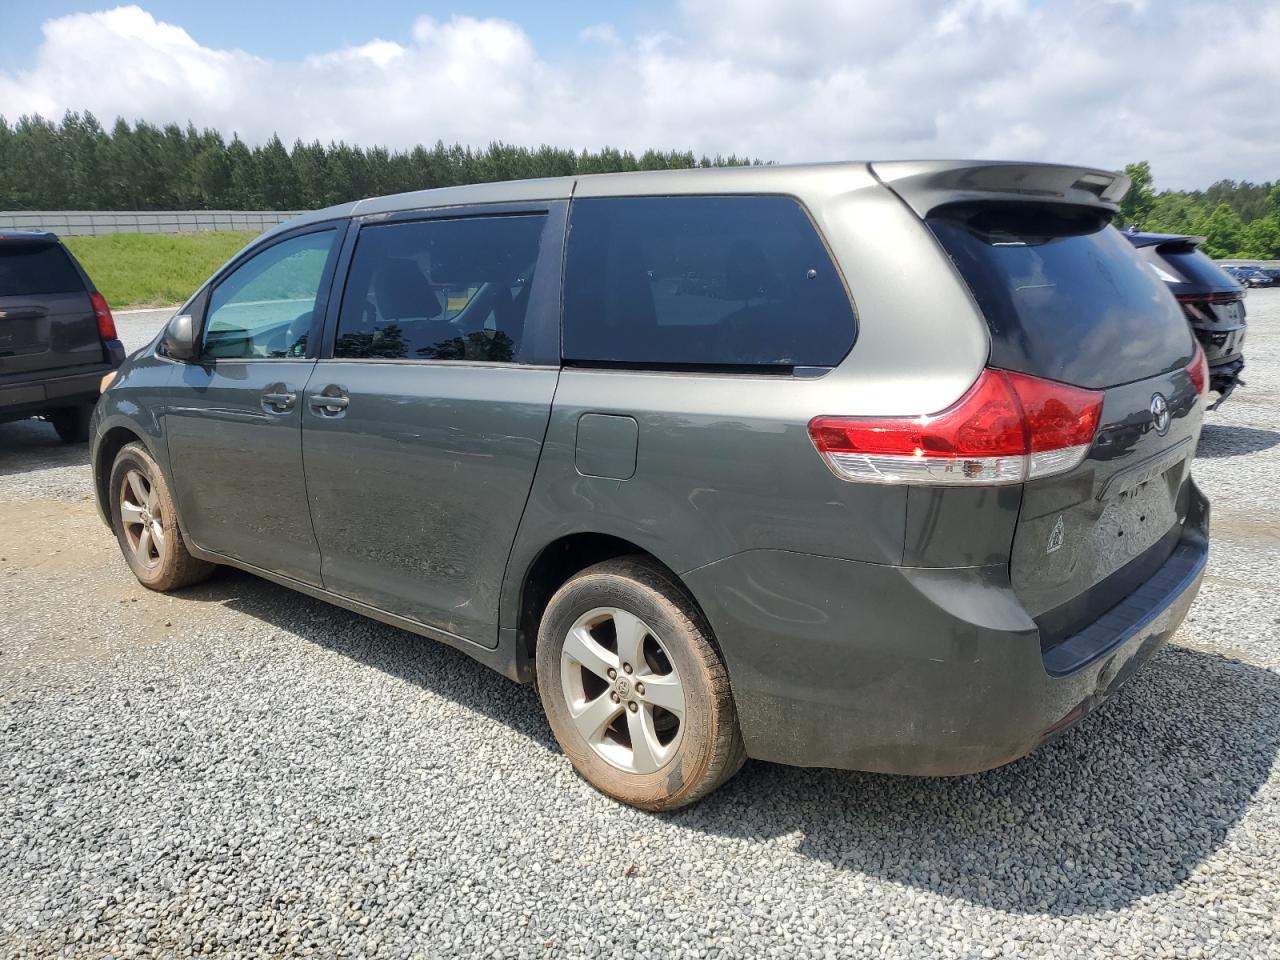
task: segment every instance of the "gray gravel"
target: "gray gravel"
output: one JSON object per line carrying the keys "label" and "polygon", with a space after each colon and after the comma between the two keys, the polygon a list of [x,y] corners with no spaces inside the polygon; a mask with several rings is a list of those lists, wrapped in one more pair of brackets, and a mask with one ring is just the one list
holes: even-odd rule
{"label": "gray gravel", "polygon": [[0,425],[0,862],[0,956],[370,955],[817,957],[1280,957],[1280,605],[1274,583],[1280,552],[1280,290],[1250,293],[1249,386],[1209,418],[1195,471],[1215,502],[1212,570],[1181,634],[1119,697],[1062,739],[1001,771],[953,780],[922,780],[754,764],[701,805],[671,815],[646,815],[607,801],[578,780],[551,740],[534,695],[452,651],[231,571],[173,598],[138,588],[90,505],[83,449],[62,447],[45,424]]}

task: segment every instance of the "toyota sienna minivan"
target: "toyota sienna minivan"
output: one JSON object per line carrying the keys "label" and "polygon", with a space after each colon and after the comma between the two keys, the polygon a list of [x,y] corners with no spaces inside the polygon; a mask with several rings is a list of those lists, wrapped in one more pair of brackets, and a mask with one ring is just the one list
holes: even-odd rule
{"label": "toyota sienna minivan", "polygon": [[1208,381],[1204,359],[1172,294],[1110,221],[1128,182],[1122,175],[1053,164],[896,161],[638,173],[463,186],[360,201],[303,215],[260,237],[214,275],[122,370],[95,407],[92,454],[99,505],[137,579],[157,591],[184,587],[224,563],[457,648],[519,682],[535,682],[553,734],[580,775],[607,794],[648,810],[687,805],[723,783],[750,757],[791,764],[934,776],[973,773],[1013,761],[1079,720],[1123,684],[1177,629],[1198,589],[1207,553],[1208,506],[1189,475]]}

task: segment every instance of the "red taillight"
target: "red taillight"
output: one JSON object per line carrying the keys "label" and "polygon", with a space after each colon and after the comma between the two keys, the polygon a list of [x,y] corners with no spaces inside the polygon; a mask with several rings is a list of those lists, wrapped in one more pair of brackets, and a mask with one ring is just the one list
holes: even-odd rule
{"label": "red taillight", "polygon": [[1089,451],[1100,419],[1104,394],[1014,372],[986,368],[966,395],[946,410],[932,415],[893,418],[817,417],[808,424],[812,442],[834,472],[844,479],[878,482],[955,483],[987,484],[1020,482],[1073,469]]}
{"label": "red taillight", "polygon": [[90,294],[91,305],[97,320],[98,330],[100,338],[104,340],[117,339],[117,333],[111,311],[107,302],[100,292],[95,291]]}
{"label": "red taillight", "polygon": [[1209,371],[1206,357],[1199,343],[1196,342],[1195,351],[1191,360],[1187,365],[1186,370],[1196,390],[1198,396],[1203,396],[1207,391],[1209,380]]}

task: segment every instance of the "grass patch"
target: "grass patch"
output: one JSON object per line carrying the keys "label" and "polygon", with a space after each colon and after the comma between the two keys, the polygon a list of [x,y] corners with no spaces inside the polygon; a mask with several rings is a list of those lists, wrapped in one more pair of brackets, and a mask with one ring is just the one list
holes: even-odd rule
{"label": "grass patch", "polygon": [[252,232],[199,232],[187,234],[141,234],[125,233],[96,236],[70,236],[62,238],[114,309],[145,306],[165,306],[183,302],[220,266],[257,234]]}

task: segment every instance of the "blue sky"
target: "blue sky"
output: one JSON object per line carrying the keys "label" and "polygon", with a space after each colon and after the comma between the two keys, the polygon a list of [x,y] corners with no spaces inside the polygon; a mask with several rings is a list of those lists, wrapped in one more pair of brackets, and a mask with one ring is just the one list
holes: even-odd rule
{"label": "blue sky", "polygon": [[[142,5],[158,19],[182,25],[199,43],[218,48],[238,48],[263,57],[297,59],[314,52],[363,43],[371,39],[405,40],[415,19],[424,14],[445,20],[457,12],[479,18],[494,17],[518,21],[541,51],[556,52],[577,44],[581,29],[607,20],[626,33],[659,29],[672,18],[670,4],[621,2],[596,5],[562,0],[535,4],[510,0],[466,4],[396,0],[354,3],[349,0],[237,0],[152,0]],[[69,13],[108,10],[112,3],[90,3],[67,0],[0,0],[0,61],[10,68],[30,68],[41,40],[41,23]]]}
{"label": "blue sky", "polygon": [[138,0],[126,6],[57,0],[0,0],[0,117],[89,110],[107,125],[117,117],[212,127],[257,143],[277,133],[287,142],[313,139],[405,148],[441,140],[479,146],[498,140],[528,146],[685,149],[782,161],[951,157],[1046,160],[1112,168],[1143,158],[1151,162],[1158,187],[1203,187],[1218,179],[1280,179],[1280,109],[1271,108],[1280,85],[1280,3],[1242,4],[1235,0],[671,0],[659,3],[388,2],[239,0]]}

